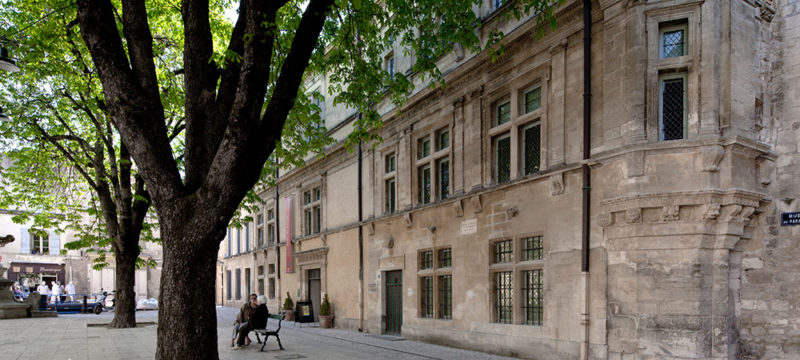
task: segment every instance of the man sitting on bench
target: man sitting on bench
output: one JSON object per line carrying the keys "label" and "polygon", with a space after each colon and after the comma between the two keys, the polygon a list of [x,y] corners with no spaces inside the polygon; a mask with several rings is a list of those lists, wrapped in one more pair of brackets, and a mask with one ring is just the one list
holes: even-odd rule
{"label": "man sitting on bench", "polygon": [[236,345],[233,350],[241,349],[245,344],[245,339],[249,340],[248,333],[254,329],[261,329],[265,328],[269,314],[266,304],[266,298],[263,294],[256,297],[256,295],[251,293],[249,302],[243,306],[237,318],[238,335],[236,338]]}

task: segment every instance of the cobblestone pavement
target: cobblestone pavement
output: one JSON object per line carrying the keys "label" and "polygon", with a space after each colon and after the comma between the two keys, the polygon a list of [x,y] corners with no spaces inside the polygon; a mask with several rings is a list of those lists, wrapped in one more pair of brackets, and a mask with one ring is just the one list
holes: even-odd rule
{"label": "cobblestone pavement", "polygon": [[[105,313],[101,315],[88,314],[62,315],[56,318],[14,319],[0,320],[0,359],[93,359],[153,359],[156,347],[157,311],[142,311],[137,313],[137,320],[141,325],[133,329],[110,329],[104,326],[111,321],[113,314]],[[286,350],[280,351],[274,338],[270,338],[264,352],[259,352],[260,347],[251,333],[253,344],[240,350],[233,350],[230,346],[230,335],[237,308],[218,308],[218,323],[219,355],[221,359],[276,359],[280,360],[299,359],[455,359],[463,360],[482,359],[510,359],[504,357],[405,340],[398,338],[340,330],[309,327],[295,327],[293,323],[285,323],[281,331],[281,340]]]}

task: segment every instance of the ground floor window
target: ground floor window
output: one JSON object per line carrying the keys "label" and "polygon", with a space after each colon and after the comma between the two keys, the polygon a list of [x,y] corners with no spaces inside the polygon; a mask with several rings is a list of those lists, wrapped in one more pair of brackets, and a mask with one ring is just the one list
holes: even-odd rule
{"label": "ground floor window", "polygon": [[452,275],[444,275],[439,277],[439,319],[452,319]]}
{"label": "ground floor window", "polygon": [[421,278],[421,317],[426,318],[433,318],[433,276],[426,276]]}
{"label": "ground floor window", "polygon": [[232,274],[230,270],[226,270],[226,299],[231,301],[232,297]]}
{"label": "ground floor window", "polygon": [[509,271],[503,272],[495,272],[495,321],[499,323],[513,323],[513,272]]}
{"label": "ground floor window", "polygon": [[531,270],[523,271],[523,282],[522,293],[523,299],[522,314],[526,325],[542,325],[543,311],[542,280],[542,272],[541,268],[536,270]]}

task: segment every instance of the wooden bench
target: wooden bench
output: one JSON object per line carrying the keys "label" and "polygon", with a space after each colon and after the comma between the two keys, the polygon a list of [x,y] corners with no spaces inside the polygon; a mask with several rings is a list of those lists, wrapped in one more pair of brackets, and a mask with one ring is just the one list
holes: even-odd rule
{"label": "wooden bench", "polygon": [[[280,350],[284,350],[280,341],[279,334],[281,327],[282,320],[284,319],[284,313],[279,314],[270,314],[267,323],[268,326],[269,319],[274,319],[278,320],[278,325],[277,329],[271,330],[266,327],[263,329],[254,329],[253,331],[256,335],[258,343],[262,343],[261,352],[266,345],[269,336],[274,336],[277,340]],[[264,338],[263,344],[259,336],[263,334]]]}

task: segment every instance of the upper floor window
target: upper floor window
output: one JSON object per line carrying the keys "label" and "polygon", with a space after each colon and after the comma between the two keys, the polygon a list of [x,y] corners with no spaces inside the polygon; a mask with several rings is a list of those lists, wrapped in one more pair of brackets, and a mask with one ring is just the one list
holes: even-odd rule
{"label": "upper floor window", "polygon": [[30,231],[30,249],[32,254],[49,254],[49,238],[47,233],[42,231]]}
{"label": "upper floor window", "polygon": [[396,203],[397,199],[396,194],[396,155],[393,152],[385,157],[384,181],[385,201],[385,212],[390,214],[396,212]]}
{"label": "upper floor window", "polygon": [[511,120],[510,113],[511,107],[509,101],[505,101],[497,105],[495,109],[495,126],[505,124]]}
{"label": "upper floor window", "polygon": [[267,245],[274,245],[276,242],[275,209],[267,209]]}
{"label": "upper floor window", "polygon": [[259,209],[259,213],[256,217],[256,247],[261,249],[264,245],[264,223],[263,219],[264,217],[260,210]]}
{"label": "upper floor window", "polygon": [[500,8],[503,5],[504,1],[502,0],[492,0],[492,6],[493,4],[492,10],[496,10]]}
{"label": "upper floor window", "polygon": [[521,113],[526,114],[538,110],[541,106],[541,86],[537,86],[524,92],[522,105],[523,107]]}
{"label": "upper floor window", "polygon": [[685,20],[663,23],[659,27],[659,58],[666,58],[683,56],[687,54],[687,43],[686,39],[687,31],[687,25]]}
{"label": "upper floor window", "polygon": [[389,77],[393,79],[394,78],[395,70],[395,58],[393,52],[390,52],[386,57],[384,61],[384,64],[385,70],[389,75]]}
{"label": "upper floor window", "polygon": [[[417,159],[416,163],[417,189],[417,198],[419,204],[426,204],[436,200],[441,200],[449,198],[450,194],[450,181],[451,177],[450,156],[450,131],[449,127],[444,127],[421,137],[417,141]],[[435,153],[431,153],[431,144],[434,144]]]}
{"label": "upper floor window", "polygon": [[321,191],[319,187],[315,187],[305,192],[303,196],[304,227],[305,235],[315,234],[321,232],[321,208],[320,204],[321,196]]}
{"label": "upper floor window", "polygon": [[669,140],[682,139],[686,137],[686,124],[687,120],[686,105],[687,101],[686,86],[686,73],[675,73],[677,74],[663,75],[659,78],[659,140]]}

